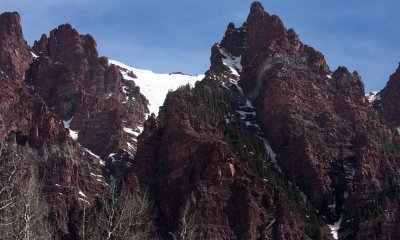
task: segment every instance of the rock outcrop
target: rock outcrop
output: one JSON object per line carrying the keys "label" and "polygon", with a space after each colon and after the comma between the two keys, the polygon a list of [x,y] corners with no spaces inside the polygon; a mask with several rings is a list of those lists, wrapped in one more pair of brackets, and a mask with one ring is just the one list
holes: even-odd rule
{"label": "rock outcrop", "polygon": [[[395,217],[383,224],[379,228],[360,230],[361,226],[368,226],[380,223],[386,218],[382,212],[361,217],[355,221],[354,216],[370,208],[367,198],[374,194],[379,196],[372,200],[374,206],[382,207],[389,175],[397,175],[396,162],[399,156],[399,140],[393,128],[387,125],[378,117],[378,113],[369,104],[365,97],[363,82],[357,72],[351,73],[343,66],[331,73],[321,53],[302,43],[294,30],[285,28],[279,17],[266,13],[260,3],[254,2],[248,17],[243,26],[237,28],[230,23],[221,43],[212,46],[211,67],[206,76],[206,81],[217,86],[219,82],[228,87],[236,94],[241,95],[255,106],[255,112],[243,116],[247,125],[251,125],[254,117],[277,155],[278,165],[289,179],[297,184],[307,196],[309,201],[330,221],[337,221],[343,214],[343,221],[349,222],[343,226],[341,238],[375,236],[384,233],[396,237],[396,230],[386,230],[388,226],[399,225]],[[396,202],[395,198],[391,198],[389,206]],[[398,210],[386,210],[396,215]],[[392,83],[396,78],[396,74],[391,77]]]}
{"label": "rock outcrop", "polygon": [[[45,216],[49,216],[46,224],[54,230],[54,237],[61,239],[72,239],[78,235],[79,229],[75,229],[79,220],[73,217],[78,214],[83,204],[93,202],[96,194],[101,193],[104,185],[98,160],[86,152],[68,136],[68,131],[63,126],[54,113],[39,96],[33,91],[31,86],[27,84],[31,76],[31,68],[33,57],[23,37],[19,15],[15,13],[5,13],[0,15],[0,32],[1,36],[0,43],[0,96],[1,102],[0,127],[0,152],[1,178],[9,182],[2,182],[2,190],[6,183],[12,194],[19,194],[20,188],[24,188],[28,181],[27,176],[33,176],[38,185],[43,207],[48,206]],[[14,202],[27,200],[17,196]],[[37,219],[39,225],[46,219]],[[4,190],[0,197],[4,197]],[[86,195],[81,196],[80,192]]]}
{"label": "rock outcrop", "polygon": [[400,95],[400,67],[398,67],[396,71],[391,75],[389,80],[387,84],[384,89],[383,89],[376,95],[375,100],[372,104],[379,112],[381,112],[385,119],[396,127],[400,127],[400,101],[399,103]]}
{"label": "rock outcrop", "polygon": [[133,154],[136,150],[136,137],[139,133],[138,127],[142,125],[145,119],[148,101],[140,92],[139,88],[131,81],[124,80],[119,67],[114,65],[109,65],[107,57],[98,57],[95,40],[89,35],[81,35],[68,24],[64,24],[50,32],[49,37],[42,35],[41,39],[35,42],[32,50],[38,56],[34,61],[31,71],[30,83],[34,89],[53,110],[69,129],[76,133],[75,138],[81,145],[107,161],[107,168],[114,177],[122,177],[133,160]]}
{"label": "rock outcrop", "polygon": [[[184,88],[169,94],[158,119],[151,119],[146,122],[144,131],[139,137],[139,142],[134,169],[135,175],[131,175],[131,179],[137,179],[142,189],[148,189],[156,204],[160,222],[160,231],[166,238],[170,232],[177,236],[183,236],[195,239],[310,239],[315,232],[305,230],[310,228],[310,220],[305,215],[305,210],[296,209],[296,205],[306,208],[301,202],[291,202],[286,192],[272,180],[264,179],[255,173],[250,167],[252,159],[246,159],[236,153],[237,149],[233,148],[226,135],[221,130],[206,123],[199,116],[193,115],[189,109],[197,109],[207,114],[214,115],[203,104],[196,93],[200,89],[209,89],[211,95],[213,91],[226,91],[221,87],[209,86],[205,81],[196,86],[195,91]],[[320,236],[324,233],[329,240],[329,234],[326,229],[317,225],[313,226]],[[265,166],[269,171],[273,171],[270,166]]]}

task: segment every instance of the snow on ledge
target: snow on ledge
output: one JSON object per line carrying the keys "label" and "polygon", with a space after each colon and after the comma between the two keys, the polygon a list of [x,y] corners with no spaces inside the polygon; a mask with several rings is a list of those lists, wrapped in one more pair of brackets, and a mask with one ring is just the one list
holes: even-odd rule
{"label": "snow on ledge", "polygon": [[31,52],[31,54],[34,59],[38,58],[38,57],[35,53]]}
{"label": "snow on ledge", "polygon": [[80,193],[78,194],[85,198],[87,198],[87,197],[80,189],[78,193]]}
{"label": "snow on ledge", "polygon": [[343,217],[341,216],[339,220],[333,224],[331,225],[328,224],[328,225],[331,230],[331,234],[332,234],[334,239],[338,239],[338,232],[340,228],[340,227]]}
{"label": "snow on ledge", "polygon": [[72,121],[73,117],[70,118],[72,119],[66,120],[61,121],[63,122],[64,128],[65,128],[69,130],[69,134],[72,139],[76,141],[77,139],[78,141],[78,131],[71,130],[70,127],[70,122]]}

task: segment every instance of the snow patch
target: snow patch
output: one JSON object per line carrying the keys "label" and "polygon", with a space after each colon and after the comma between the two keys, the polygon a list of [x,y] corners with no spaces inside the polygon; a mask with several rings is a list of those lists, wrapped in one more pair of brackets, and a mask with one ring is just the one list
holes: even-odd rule
{"label": "snow patch", "polygon": [[368,101],[371,103],[377,100],[380,100],[380,95],[377,93],[379,92],[373,91],[365,95]]}
{"label": "snow patch", "polygon": [[124,131],[128,133],[137,137],[140,133],[141,132],[137,132],[135,131],[131,128],[124,127],[124,129],[123,127]]}
{"label": "snow patch", "polygon": [[87,197],[80,189],[78,193],[80,193],[78,194],[85,198],[87,198]]}
{"label": "snow patch", "polygon": [[396,128],[398,134],[400,135],[400,126]]}
{"label": "snow patch", "polygon": [[72,139],[76,141],[77,139],[78,141],[78,131],[73,131],[75,130],[70,129],[70,122],[72,121],[73,117],[70,118],[72,119],[67,120],[63,120],[63,122],[64,128],[65,128],[69,130],[69,134]]}
{"label": "snow patch", "polygon": [[333,224],[331,225],[328,224],[328,225],[331,230],[331,234],[332,234],[334,239],[338,239],[338,232],[340,228],[340,227],[343,217],[341,216],[339,220]]}
{"label": "snow patch", "polygon": [[275,217],[268,225],[266,229],[267,229],[267,230],[271,228],[272,226],[276,221]]}
{"label": "snow patch", "polygon": [[109,64],[115,65],[132,72],[138,77],[136,78],[129,77],[125,70],[121,72],[125,80],[134,81],[136,85],[140,87],[140,92],[150,101],[148,106],[150,113],[158,114],[159,107],[163,105],[165,99],[167,94],[171,90],[176,90],[180,86],[188,84],[193,87],[196,82],[203,79],[205,75],[200,75],[194,76],[179,74],[158,74],[147,70],[143,70],[130,67],[124,64],[110,59]]}
{"label": "snow patch", "polygon": [[238,57],[231,55],[226,49],[219,47],[220,54],[221,53],[224,57],[224,59],[222,59],[223,64],[229,67],[232,73],[233,74],[237,76],[242,72],[242,68],[241,61],[242,56],[238,56]]}
{"label": "snow patch", "polygon": [[97,178],[101,178],[104,176],[100,175],[99,175],[92,173],[89,174]]}
{"label": "snow patch", "polygon": [[78,200],[82,201],[88,204],[90,204],[90,202],[84,199],[80,198],[78,198]]}
{"label": "snow patch", "polygon": [[[224,65],[228,67],[234,76],[233,78],[229,78],[229,81],[236,86],[239,92],[243,95],[243,89],[239,86],[238,82],[240,78],[240,72],[241,74],[243,68],[241,64],[241,56],[235,57],[237,56],[234,56],[226,50],[227,49],[222,48],[218,45],[219,50],[223,57],[222,61]],[[216,78],[215,75],[214,78]]]}
{"label": "snow patch", "polygon": [[35,53],[31,52],[31,54],[34,59],[38,58],[38,57]]}
{"label": "snow patch", "polygon": [[100,159],[100,157],[92,152],[88,149],[87,148],[83,148],[86,152],[98,159]]}

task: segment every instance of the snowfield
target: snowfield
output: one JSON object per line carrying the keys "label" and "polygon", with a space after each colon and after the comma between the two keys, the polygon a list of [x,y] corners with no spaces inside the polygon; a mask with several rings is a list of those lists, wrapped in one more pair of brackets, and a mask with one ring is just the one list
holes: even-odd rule
{"label": "snowfield", "polygon": [[124,78],[124,79],[134,81],[136,85],[140,87],[140,91],[149,101],[149,106],[148,106],[150,113],[155,113],[153,114],[158,115],[159,107],[163,105],[164,101],[169,90],[176,90],[180,86],[184,85],[189,84],[193,87],[196,82],[203,79],[204,75],[193,76],[181,74],[158,74],[151,71],[133,68],[124,64],[114,60],[110,60],[109,63],[115,65],[132,72],[138,77],[136,78],[129,77],[126,72],[122,71],[121,72]]}

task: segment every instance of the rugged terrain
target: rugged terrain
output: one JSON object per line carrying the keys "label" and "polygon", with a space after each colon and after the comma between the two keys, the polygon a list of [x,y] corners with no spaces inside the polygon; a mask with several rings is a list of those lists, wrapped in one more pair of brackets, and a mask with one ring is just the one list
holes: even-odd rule
{"label": "rugged terrain", "polygon": [[[95,40],[89,35],[81,35],[68,24],[61,25],[29,47],[23,38],[19,15],[15,13],[0,14],[0,100],[0,165],[2,181],[0,187],[0,220],[6,225],[13,221],[12,215],[31,205],[40,211],[32,212],[35,220],[28,232],[26,220],[18,222],[25,237],[30,234],[38,239],[154,239],[400,239],[400,210],[398,206],[400,176],[397,162],[400,156],[399,128],[400,124],[400,69],[395,72],[384,89],[368,101],[361,78],[356,71],[351,74],[344,66],[331,70],[320,52],[302,43],[294,29],[286,29],[279,17],[267,13],[259,2],[254,2],[243,25],[238,27],[230,23],[221,42],[211,47],[211,66],[204,76],[189,76],[178,73],[158,74],[133,68],[98,55]],[[14,239],[15,231],[4,226],[5,239]]]}

